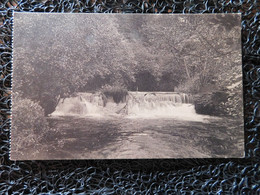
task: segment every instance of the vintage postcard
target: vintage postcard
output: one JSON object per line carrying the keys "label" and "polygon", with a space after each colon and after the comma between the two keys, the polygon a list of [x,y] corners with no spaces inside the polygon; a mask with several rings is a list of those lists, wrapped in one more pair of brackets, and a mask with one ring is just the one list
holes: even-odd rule
{"label": "vintage postcard", "polygon": [[207,14],[195,15],[153,14],[108,14],[14,13],[13,34],[12,112],[11,143],[11,151],[10,156],[12,160],[92,159],[143,159],[186,158],[244,158],[244,134],[241,47],[241,14]]}

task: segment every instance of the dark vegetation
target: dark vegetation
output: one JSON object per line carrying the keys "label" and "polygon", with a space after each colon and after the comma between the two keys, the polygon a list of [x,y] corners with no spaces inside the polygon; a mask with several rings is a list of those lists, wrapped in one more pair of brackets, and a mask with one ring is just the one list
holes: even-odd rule
{"label": "dark vegetation", "polygon": [[[19,157],[27,159],[27,155],[22,152],[26,147],[30,154],[31,158],[34,158],[47,148],[42,148],[48,141],[52,140],[54,144],[53,143],[53,147],[60,145],[58,138],[62,135],[57,129],[50,128],[47,120],[44,115],[44,111],[42,107],[37,103],[33,102],[32,100],[26,99],[21,99],[16,96],[13,98],[13,102],[18,106],[13,111],[13,119],[16,123],[20,125],[12,125],[12,132],[16,133],[12,138],[12,142],[16,144],[12,144],[12,155],[18,155],[19,153]],[[14,154],[13,153],[14,150]]]}
{"label": "dark vegetation", "polygon": [[213,115],[218,116],[222,116],[226,114],[225,111],[222,106],[219,105],[223,102],[226,102],[228,98],[228,93],[218,91],[216,92],[205,93],[200,95],[195,95],[194,99],[195,99],[194,103],[196,112],[200,114]]}
{"label": "dark vegetation", "polygon": [[[43,108],[46,116],[53,112],[60,99],[71,96],[74,92],[95,91],[102,91],[107,96],[112,96],[115,102],[120,102],[127,91],[172,91],[190,93],[196,95],[202,94],[203,99],[211,104],[210,96],[204,94],[227,90],[228,79],[233,73],[232,67],[239,68],[235,76],[241,75],[239,17],[238,15],[231,15],[227,18],[220,16],[211,16],[207,18],[194,17],[190,16],[177,17],[167,20],[163,17],[141,17],[137,14],[121,18],[114,16],[89,16],[89,20],[82,20],[68,15],[59,17],[49,16],[43,20],[40,16],[32,17],[28,15],[20,19],[16,18],[19,23],[19,29],[17,24],[16,34],[21,32],[16,44],[23,44],[25,47],[16,47],[16,55],[14,60],[20,60],[14,68],[15,75],[13,89],[22,98],[28,98]],[[57,36],[53,36],[52,30],[45,20],[51,20],[57,22],[56,30]],[[27,50],[35,52],[26,58]],[[66,26],[59,26],[59,22],[64,22]],[[28,40],[37,40],[27,45]],[[28,27],[27,23],[31,24],[29,29],[23,29]],[[77,28],[71,28],[71,25],[77,25]],[[218,76],[226,73],[225,77]],[[73,34],[76,38],[69,38]],[[112,88],[105,89],[106,85]],[[197,104],[203,104],[203,100]],[[228,25],[225,24],[228,19]]]}
{"label": "dark vegetation", "polygon": [[104,96],[105,100],[105,105],[106,103],[110,97],[112,97],[114,102],[116,103],[125,102],[126,98],[126,96],[128,93],[127,89],[121,88],[123,87],[109,86],[105,86],[105,87],[101,89],[101,91],[105,97]]}
{"label": "dark vegetation", "polygon": [[174,91],[174,87],[178,86],[178,82],[179,81],[175,80],[175,74],[171,72],[163,72],[161,76],[159,78],[155,76],[148,71],[144,71],[136,74],[135,75],[135,82],[133,86],[134,87],[129,88],[132,89],[134,91],[168,91],[172,92]]}

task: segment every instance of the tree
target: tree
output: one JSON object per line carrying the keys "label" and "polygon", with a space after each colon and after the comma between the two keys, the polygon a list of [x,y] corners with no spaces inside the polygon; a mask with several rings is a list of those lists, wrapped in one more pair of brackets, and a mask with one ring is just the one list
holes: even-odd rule
{"label": "tree", "polygon": [[[86,15],[52,14],[48,15],[36,14],[32,18],[30,14],[22,16],[18,14],[15,18],[14,30],[19,40],[14,39],[14,65],[13,90],[23,97],[38,102],[44,110],[46,115],[52,113],[60,99],[70,96],[75,92],[89,90],[93,91],[100,90],[104,85],[121,86],[129,90],[136,90],[137,86],[141,90],[167,90],[166,80],[170,80],[171,90],[181,84],[191,80],[201,82],[201,87],[211,79],[216,71],[225,71],[221,68],[229,64],[230,59],[237,59],[238,51],[238,41],[239,33],[236,28],[220,28],[219,19],[223,24],[223,19],[216,16],[201,17],[181,16],[165,19],[164,14],[151,17],[147,15],[102,15],[92,14]],[[231,22],[230,26],[237,24]]]}

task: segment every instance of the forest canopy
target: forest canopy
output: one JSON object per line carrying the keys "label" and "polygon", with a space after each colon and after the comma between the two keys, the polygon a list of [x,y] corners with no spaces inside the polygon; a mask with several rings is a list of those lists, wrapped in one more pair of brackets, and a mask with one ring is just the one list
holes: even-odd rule
{"label": "forest canopy", "polygon": [[98,91],[108,87],[115,87],[133,91],[182,91],[195,94],[207,90],[212,90],[221,83],[224,88],[225,83],[218,77],[227,70],[232,71],[234,66],[240,68],[240,24],[240,18],[237,14],[225,16],[224,14],[216,15],[198,15],[194,18],[194,15],[169,15],[166,19],[165,15],[115,14],[93,14],[89,15],[81,14],[76,15],[64,14],[50,14],[43,17],[42,14],[35,14],[33,18],[29,15],[15,15],[14,29],[17,40],[14,40],[14,61],[13,86],[14,96],[26,98],[39,103],[44,110],[46,114],[50,114],[55,108],[59,99],[71,96],[74,92]]}

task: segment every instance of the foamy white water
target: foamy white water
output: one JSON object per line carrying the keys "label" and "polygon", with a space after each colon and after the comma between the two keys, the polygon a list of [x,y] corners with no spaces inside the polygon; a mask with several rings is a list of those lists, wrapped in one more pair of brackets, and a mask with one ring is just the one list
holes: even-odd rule
{"label": "foamy white water", "polygon": [[98,117],[102,116],[102,112],[103,104],[102,98],[98,95],[90,93],[79,93],[76,97],[72,97],[63,99],[60,100],[55,110],[51,115],[52,116],[78,116],[82,117],[87,116],[94,116]]}
{"label": "foamy white water", "polygon": [[196,113],[195,108],[192,97],[190,95],[178,93],[169,93],[163,92],[155,93],[133,92],[129,94],[128,105],[127,110],[128,108],[128,118],[173,118],[178,120],[197,121],[204,121],[209,116],[200,115]]}
{"label": "foamy white water", "polygon": [[79,93],[74,97],[67,98],[60,100],[55,110],[50,116],[59,116],[98,117],[117,116],[131,118],[154,118],[152,119],[161,118],[171,118],[179,120],[194,121],[204,121],[210,116],[201,115],[197,114],[194,106],[192,96],[183,93],[163,92],[129,92],[125,102],[121,102],[120,104],[116,104],[111,97],[105,102],[101,94],[83,93]]}

